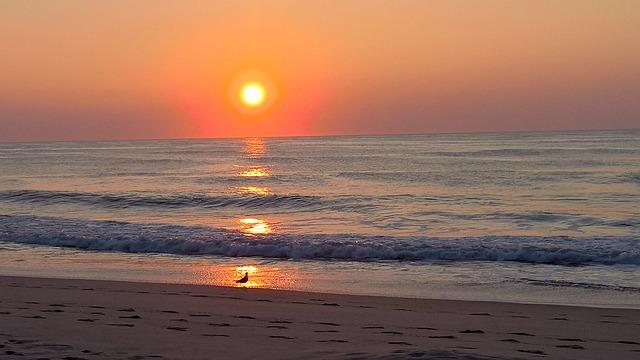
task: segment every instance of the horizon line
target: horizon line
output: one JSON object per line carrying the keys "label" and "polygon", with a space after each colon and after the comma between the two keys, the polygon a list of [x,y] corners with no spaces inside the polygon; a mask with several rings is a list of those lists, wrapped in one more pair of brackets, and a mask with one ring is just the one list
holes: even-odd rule
{"label": "horizon line", "polygon": [[122,138],[100,139],[72,140],[73,139],[50,140],[0,140],[0,143],[53,143],[76,142],[133,142],[156,141],[173,141],[206,140],[228,140],[258,138],[271,139],[310,138],[343,137],[367,137],[429,135],[461,135],[484,134],[519,133],[549,133],[572,132],[609,131],[640,131],[640,126],[632,128],[606,128],[547,130],[509,130],[465,131],[421,132],[383,133],[357,133],[335,134],[303,135],[262,136],[236,136],[214,137],[185,137],[147,138]]}

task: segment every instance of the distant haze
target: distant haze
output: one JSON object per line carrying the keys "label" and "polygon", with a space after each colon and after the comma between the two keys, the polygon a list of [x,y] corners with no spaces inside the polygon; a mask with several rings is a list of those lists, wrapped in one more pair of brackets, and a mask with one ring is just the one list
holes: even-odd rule
{"label": "distant haze", "polygon": [[[561,1],[454,0],[444,1],[188,1],[43,1],[3,0],[0,6],[0,141],[312,135],[634,128],[640,127],[640,0],[567,0]],[[261,113],[244,113],[233,107],[229,87],[239,76],[249,72],[260,72],[273,83],[273,103]]]}

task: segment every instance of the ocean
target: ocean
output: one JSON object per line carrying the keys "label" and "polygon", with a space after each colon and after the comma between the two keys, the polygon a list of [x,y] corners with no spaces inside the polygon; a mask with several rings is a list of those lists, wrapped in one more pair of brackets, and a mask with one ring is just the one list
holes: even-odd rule
{"label": "ocean", "polygon": [[496,133],[137,141],[0,143],[0,275],[16,275],[231,285],[247,271],[252,281],[243,286],[326,292],[413,297],[631,307],[640,308],[640,130],[620,131],[536,132]]}

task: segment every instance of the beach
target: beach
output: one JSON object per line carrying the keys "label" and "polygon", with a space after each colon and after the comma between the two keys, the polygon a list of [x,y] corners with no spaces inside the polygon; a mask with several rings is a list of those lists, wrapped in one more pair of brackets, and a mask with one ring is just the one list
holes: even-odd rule
{"label": "beach", "polygon": [[531,359],[542,358],[565,359],[636,359],[640,353],[640,310],[529,304],[380,297],[193,285],[13,277],[1,276],[0,282],[0,349],[4,358],[106,359],[143,359],[147,358],[178,359],[348,359]]}

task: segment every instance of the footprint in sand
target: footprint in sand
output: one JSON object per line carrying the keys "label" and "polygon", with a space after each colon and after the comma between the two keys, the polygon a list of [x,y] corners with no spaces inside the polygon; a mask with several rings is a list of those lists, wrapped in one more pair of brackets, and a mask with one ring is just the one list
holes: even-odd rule
{"label": "footprint in sand", "polygon": [[211,326],[220,327],[229,327],[232,325],[228,323],[210,323],[207,325]]}
{"label": "footprint in sand", "polygon": [[30,344],[38,342],[38,340],[24,339],[13,339],[8,341],[9,343],[21,345],[24,344]]}
{"label": "footprint in sand", "polygon": [[95,356],[99,356],[103,354],[102,352],[97,352],[89,350],[82,350],[81,352],[85,354],[93,355]]}
{"label": "footprint in sand", "polygon": [[502,339],[498,341],[504,342],[519,343],[520,343],[520,341],[512,338],[507,338],[509,339]]}
{"label": "footprint in sand", "polygon": [[138,315],[131,315],[129,316],[119,316],[119,318],[124,319],[140,319],[142,318]]}
{"label": "footprint in sand", "polygon": [[24,354],[10,350],[6,350],[8,351],[5,351],[6,356],[7,355],[24,356]]}
{"label": "footprint in sand", "polygon": [[533,350],[523,349],[519,349],[516,351],[523,353],[533,354],[538,355],[546,355],[546,353],[540,350]]}
{"label": "footprint in sand", "polygon": [[194,317],[210,317],[210,315],[209,314],[197,313],[191,313],[193,314],[189,314],[189,316]]}
{"label": "footprint in sand", "polygon": [[390,341],[392,342],[388,342],[388,344],[393,345],[399,345],[412,346],[413,344],[407,342],[399,341]]}
{"label": "footprint in sand", "polygon": [[341,326],[340,324],[329,322],[318,322],[315,324],[330,326]]}
{"label": "footprint in sand", "polygon": [[318,340],[315,342],[326,343],[348,343],[348,341],[347,340],[337,339],[330,339],[326,340]]}
{"label": "footprint in sand", "polygon": [[44,348],[48,350],[57,351],[73,350],[73,346],[68,345],[64,344],[50,344],[44,343],[46,344],[36,344],[32,345],[32,347],[37,348]]}
{"label": "footprint in sand", "polygon": [[636,345],[640,345],[640,343],[633,341],[623,340],[619,340],[621,341],[617,341],[617,343],[623,344]]}
{"label": "footprint in sand", "polygon": [[166,329],[170,330],[179,331],[183,331],[183,332],[187,330],[187,328],[185,327],[177,327],[169,326],[171,327],[166,327]]}
{"label": "footprint in sand", "polygon": [[535,335],[524,332],[513,332],[509,334],[514,335],[525,336],[534,337]]}
{"label": "footprint in sand", "polygon": [[236,316],[233,316],[234,318],[243,319],[255,320],[256,318],[252,316],[240,315]]}

